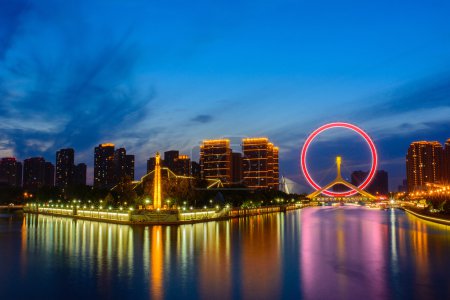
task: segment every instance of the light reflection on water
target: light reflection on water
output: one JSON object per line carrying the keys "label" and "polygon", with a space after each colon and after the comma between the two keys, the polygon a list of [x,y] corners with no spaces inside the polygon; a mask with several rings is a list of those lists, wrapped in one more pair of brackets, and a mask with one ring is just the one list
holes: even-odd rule
{"label": "light reflection on water", "polygon": [[58,298],[75,299],[84,298],[189,299],[280,299],[445,299],[450,297],[450,228],[423,221],[397,210],[379,211],[349,207],[316,208],[217,222],[178,226],[153,226],[147,227],[119,225],[55,217],[31,215],[0,219],[0,294],[1,298]]}

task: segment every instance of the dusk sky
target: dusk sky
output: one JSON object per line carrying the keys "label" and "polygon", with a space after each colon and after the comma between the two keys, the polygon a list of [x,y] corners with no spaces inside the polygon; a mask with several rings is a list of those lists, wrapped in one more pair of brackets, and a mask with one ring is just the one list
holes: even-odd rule
{"label": "dusk sky", "polygon": [[[440,1],[209,1],[45,1],[0,0],[0,156],[15,156],[21,160],[33,156],[43,156],[54,163],[56,150],[72,146],[76,152],[76,162],[88,163],[88,177],[91,184],[94,146],[104,142],[112,142],[136,156],[137,177],[144,175],[146,160],[156,152],[177,149],[196,158],[200,141],[206,138],[268,136],[280,149],[280,173],[305,186],[298,163],[301,146],[310,132],[327,122],[346,121],[362,127],[375,141],[380,157],[380,168],[389,171],[391,191],[405,178],[405,152],[413,140],[437,140],[443,143],[450,135],[450,1]],[[336,130],[321,137],[311,150],[311,164],[318,179],[332,168],[334,154],[342,154],[349,170],[368,167],[368,151],[358,136]]]}

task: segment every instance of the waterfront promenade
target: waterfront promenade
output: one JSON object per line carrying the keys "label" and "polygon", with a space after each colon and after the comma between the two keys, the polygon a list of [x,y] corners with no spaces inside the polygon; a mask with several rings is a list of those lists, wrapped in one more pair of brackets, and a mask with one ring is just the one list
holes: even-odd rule
{"label": "waterfront promenade", "polygon": [[65,208],[58,208],[32,204],[24,206],[24,212],[28,213],[68,217],[79,219],[90,220],[110,223],[134,225],[134,224],[143,225],[174,225],[189,224],[222,220],[270,213],[283,212],[290,210],[299,209],[306,206],[299,204],[280,205],[249,208],[233,208],[225,207],[221,209],[194,209],[185,211],[181,210],[112,210]]}

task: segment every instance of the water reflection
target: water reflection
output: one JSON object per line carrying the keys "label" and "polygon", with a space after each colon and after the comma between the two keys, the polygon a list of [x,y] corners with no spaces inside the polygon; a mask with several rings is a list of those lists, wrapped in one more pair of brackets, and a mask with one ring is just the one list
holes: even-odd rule
{"label": "water reflection", "polygon": [[[152,226],[148,227],[119,225],[47,216],[28,215],[24,218],[0,219],[0,241],[2,257],[7,257],[0,272],[0,287],[5,295],[12,295],[16,298],[34,297],[65,298],[104,298],[171,299],[175,298],[198,299],[275,299],[349,299],[448,298],[450,294],[448,274],[450,242],[450,228],[425,222],[399,211],[380,211],[346,207],[342,208],[312,208],[299,211],[183,226]],[[20,289],[27,285],[31,289]]]}

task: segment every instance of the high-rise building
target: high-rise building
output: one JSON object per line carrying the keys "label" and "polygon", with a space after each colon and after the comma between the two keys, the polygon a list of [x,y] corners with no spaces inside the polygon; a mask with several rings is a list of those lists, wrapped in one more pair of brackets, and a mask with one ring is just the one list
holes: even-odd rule
{"label": "high-rise building", "polygon": [[0,183],[3,183],[11,186],[20,187],[22,184],[22,164],[15,159],[17,158],[11,157],[5,157],[0,160]]}
{"label": "high-rise building", "polygon": [[242,182],[242,154],[237,152],[232,152],[232,181],[234,184],[238,184]]}
{"label": "high-rise building", "polygon": [[86,178],[87,168],[86,164],[82,163],[78,164],[77,164],[74,169],[74,185],[78,186],[81,185],[86,185]]}
{"label": "high-rise building", "polygon": [[442,181],[442,169],[443,147],[438,141],[419,141],[411,143],[406,156],[406,165],[408,189],[409,192],[425,189],[427,183],[438,183]]}
{"label": "high-rise building", "polygon": [[125,174],[130,180],[134,181],[135,177],[135,156],[133,155],[127,155],[126,158],[125,163],[126,167],[125,170]]}
{"label": "high-rise building", "polygon": [[114,151],[114,157],[115,179],[116,183],[120,181],[125,178],[127,178],[131,180],[134,180],[134,155],[127,155],[126,150],[125,148],[120,148]]}
{"label": "high-rise building", "polygon": [[168,168],[175,173],[176,163],[177,158],[178,160],[179,155],[179,151],[175,150],[170,150],[165,152],[164,153],[164,166]]}
{"label": "high-rise building", "polygon": [[[389,193],[388,180],[388,173],[383,170],[377,170],[370,184],[364,189],[368,192],[374,195],[386,195]],[[354,171],[351,175],[351,183],[356,186],[359,186],[367,177],[369,173],[364,171]]]}
{"label": "high-rise building", "polygon": [[272,187],[274,190],[278,190],[279,188],[279,181],[280,183],[279,174],[279,147],[274,146],[273,149],[273,161],[272,165],[273,169],[273,176]]}
{"label": "high-rise building", "polygon": [[[147,161],[147,174],[155,170],[156,162],[156,158],[154,157],[150,157]],[[162,162],[161,163],[162,165]]]}
{"label": "high-rise building", "polygon": [[255,189],[278,189],[279,174],[278,157],[278,148],[271,143],[268,138],[245,138],[242,140],[243,162],[243,182],[247,187]]}
{"label": "high-rise building", "polygon": [[204,179],[220,179],[223,184],[229,184],[231,181],[231,152],[230,143],[229,139],[218,139],[216,140],[204,140],[200,148],[200,155],[201,177]]}
{"label": "high-rise building", "polygon": [[44,165],[44,186],[51,187],[53,187],[55,184],[55,169],[54,165],[50,162],[45,162]]}
{"label": "high-rise building", "polygon": [[199,163],[195,161],[191,161],[191,176],[196,178],[200,178],[201,176],[201,167]]}
{"label": "high-rise building", "polygon": [[191,161],[189,156],[187,155],[179,155],[175,160],[173,166],[173,170],[172,170],[175,174],[185,176],[190,176],[191,172]]}
{"label": "high-rise building", "polygon": [[45,182],[45,162],[44,158],[40,157],[29,158],[24,160],[23,175],[23,185],[25,189],[35,189],[44,186]]}
{"label": "high-rise building", "polygon": [[94,187],[99,188],[112,188],[115,184],[114,152],[115,145],[111,143],[105,143],[95,147],[94,166]]}
{"label": "high-rise building", "polygon": [[450,139],[447,139],[447,140],[444,147],[443,160],[443,182],[450,184]]}
{"label": "high-rise building", "polygon": [[74,149],[70,148],[65,149],[61,149],[56,152],[56,170],[55,185],[58,187],[64,188],[68,186],[73,184],[74,178]]}

